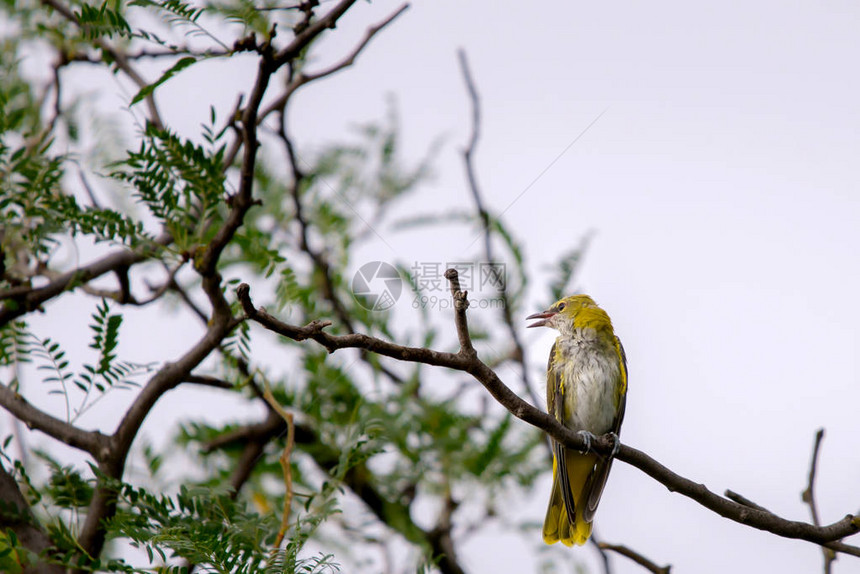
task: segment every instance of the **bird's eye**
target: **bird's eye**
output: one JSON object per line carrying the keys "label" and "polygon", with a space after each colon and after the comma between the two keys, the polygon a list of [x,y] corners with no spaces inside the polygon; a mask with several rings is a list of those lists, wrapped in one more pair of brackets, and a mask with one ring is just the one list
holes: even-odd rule
{"label": "bird's eye", "polygon": [[562,303],[564,302],[560,303],[559,303],[557,307],[558,311],[560,312],[564,310],[566,306],[566,303]]}

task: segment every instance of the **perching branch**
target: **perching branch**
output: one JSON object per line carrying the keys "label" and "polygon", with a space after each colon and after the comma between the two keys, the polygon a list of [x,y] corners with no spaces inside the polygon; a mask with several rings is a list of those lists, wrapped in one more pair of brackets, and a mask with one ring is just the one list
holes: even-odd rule
{"label": "perching branch", "polygon": [[[331,335],[323,330],[329,323],[325,321],[315,321],[303,327],[283,323],[262,309],[255,308],[250,298],[250,286],[243,284],[236,291],[247,317],[274,332],[297,341],[312,339],[331,352],[345,348],[362,348],[375,353],[404,361],[444,367],[471,374],[503,406],[516,417],[546,432],[553,438],[571,449],[582,450],[585,446],[583,439],[551,417],[521,399],[488,367],[474,354],[461,350],[455,354],[426,348],[404,346],[363,334]],[[703,484],[697,483],[674,472],[643,452],[620,443],[616,458],[641,470],[674,492],[678,492],[720,515],[736,522],[788,538],[802,539],[819,544],[828,544],[860,531],[860,516],[850,515],[830,525],[822,526],[785,519],[770,512],[749,507],[713,493]],[[605,435],[592,443],[592,449],[599,454],[610,455],[614,441]],[[456,270],[449,270],[446,274],[450,280],[456,277]],[[462,336],[463,323],[458,319],[458,337]]]}

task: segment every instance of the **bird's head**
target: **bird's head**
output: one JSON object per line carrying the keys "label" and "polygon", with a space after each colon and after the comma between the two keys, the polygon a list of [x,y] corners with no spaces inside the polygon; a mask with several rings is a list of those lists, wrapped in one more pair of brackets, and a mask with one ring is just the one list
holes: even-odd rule
{"label": "bird's head", "polygon": [[611,327],[608,316],[594,301],[589,295],[572,295],[564,298],[556,302],[545,311],[533,314],[526,318],[527,320],[538,319],[535,323],[529,324],[528,328],[544,326],[554,328],[563,334],[571,334],[576,328],[599,327],[594,322],[605,322]]}

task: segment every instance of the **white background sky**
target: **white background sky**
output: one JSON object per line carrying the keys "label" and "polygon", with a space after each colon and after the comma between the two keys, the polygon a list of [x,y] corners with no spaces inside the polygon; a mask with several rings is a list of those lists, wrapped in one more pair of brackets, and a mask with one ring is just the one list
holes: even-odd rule
{"label": "white background sky", "polygon": [[[497,212],[509,206],[504,219],[526,243],[529,267],[537,273],[532,292],[536,307],[545,302],[544,269],[592,228],[597,231],[578,283],[609,311],[626,347],[632,373],[623,440],[719,493],[730,487],[786,517],[807,520],[808,510],[801,501],[815,429],[827,427],[819,468],[818,493],[822,518],[829,523],[860,507],[858,346],[860,213],[857,159],[860,155],[860,81],[855,66],[860,47],[860,8],[855,3],[623,2],[476,3],[420,1],[376,40],[354,70],[303,94],[292,111],[296,134],[321,141],[375,109],[381,114],[385,93],[396,95],[407,140],[418,154],[440,133],[449,137],[437,164],[438,179],[414,203],[440,211],[469,204],[458,153],[468,136],[468,104],[457,66],[456,48],[466,49],[483,101],[484,131],[476,161],[486,200]],[[719,518],[626,465],[617,464],[598,513],[597,530],[605,540],[625,543],[678,572],[819,572],[820,552],[814,545],[776,538]],[[465,561],[474,572],[522,571],[534,563],[529,547],[488,537],[470,543]],[[455,261],[472,235],[455,233],[422,244],[385,236],[403,259]],[[356,11],[331,41],[346,50],[348,32],[355,35],[399,4],[382,1]],[[536,374],[542,371],[553,335],[548,332],[526,338]],[[604,110],[602,118],[517,201],[519,194]],[[860,572],[858,560],[844,556],[835,565],[836,573]],[[549,479],[528,508],[542,517]],[[590,550],[557,549],[596,568]],[[639,567],[615,557],[617,572],[639,572]],[[387,255],[381,244],[368,258]]]}
{"label": "white background sky", "polygon": [[[342,136],[350,125],[382,117],[387,95],[395,96],[409,158],[416,161],[438,136],[446,138],[431,180],[402,209],[443,211],[471,206],[458,153],[469,135],[469,107],[456,59],[456,48],[466,49],[482,99],[484,122],[476,163],[486,202],[498,213],[525,243],[535,312],[546,302],[546,268],[590,230],[597,231],[577,283],[610,313],[630,359],[630,390],[622,439],[680,473],[720,493],[728,487],[788,518],[808,520],[808,510],[801,501],[815,429],[827,427],[819,468],[818,495],[822,519],[830,523],[860,508],[858,345],[860,213],[857,159],[860,155],[860,76],[855,68],[860,47],[860,5],[845,1],[805,2],[483,2],[419,1],[375,39],[352,70],[309,87],[295,99],[290,120],[299,145],[310,151]],[[821,551],[811,544],[782,539],[724,520],[620,462],[614,468],[597,517],[596,530],[607,541],[626,544],[676,572],[820,572]],[[212,102],[226,115],[239,91],[248,91],[253,67],[238,62],[215,79],[205,65],[191,69],[157,92],[168,122],[187,134],[196,133]],[[378,230],[386,241],[373,241],[363,250],[366,260],[457,261],[473,238],[470,231],[454,227],[432,237]],[[516,537],[482,536],[463,548],[463,563],[474,573],[533,571],[533,546]],[[358,3],[314,55],[321,67],[347,53],[368,27],[399,7],[398,2]],[[526,339],[535,377],[540,377],[554,334],[528,332]],[[541,521],[550,485],[548,477],[525,503],[510,511]],[[597,571],[593,550],[557,547],[556,551]],[[522,193],[597,116],[606,112],[528,191]],[[860,572],[859,559],[842,556],[835,565],[836,573]],[[641,568],[615,556],[615,573],[641,572]],[[408,318],[411,300],[403,300],[395,312]],[[87,317],[90,309],[68,311]]]}

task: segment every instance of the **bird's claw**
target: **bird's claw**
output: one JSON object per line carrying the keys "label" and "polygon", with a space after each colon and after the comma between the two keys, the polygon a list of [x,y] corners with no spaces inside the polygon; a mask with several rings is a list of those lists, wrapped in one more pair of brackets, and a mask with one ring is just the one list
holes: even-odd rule
{"label": "bird's claw", "polygon": [[592,443],[596,440],[595,436],[590,432],[583,430],[581,430],[576,433],[584,441],[585,445],[584,450],[579,451],[583,454],[586,454],[590,452]]}
{"label": "bird's claw", "polygon": [[615,432],[610,432],[606,434],[611,440],[612,444],[612,448],[611,452],[609,456],[610,459],[615,457],[619,450],[621,445],[619,437]]}

